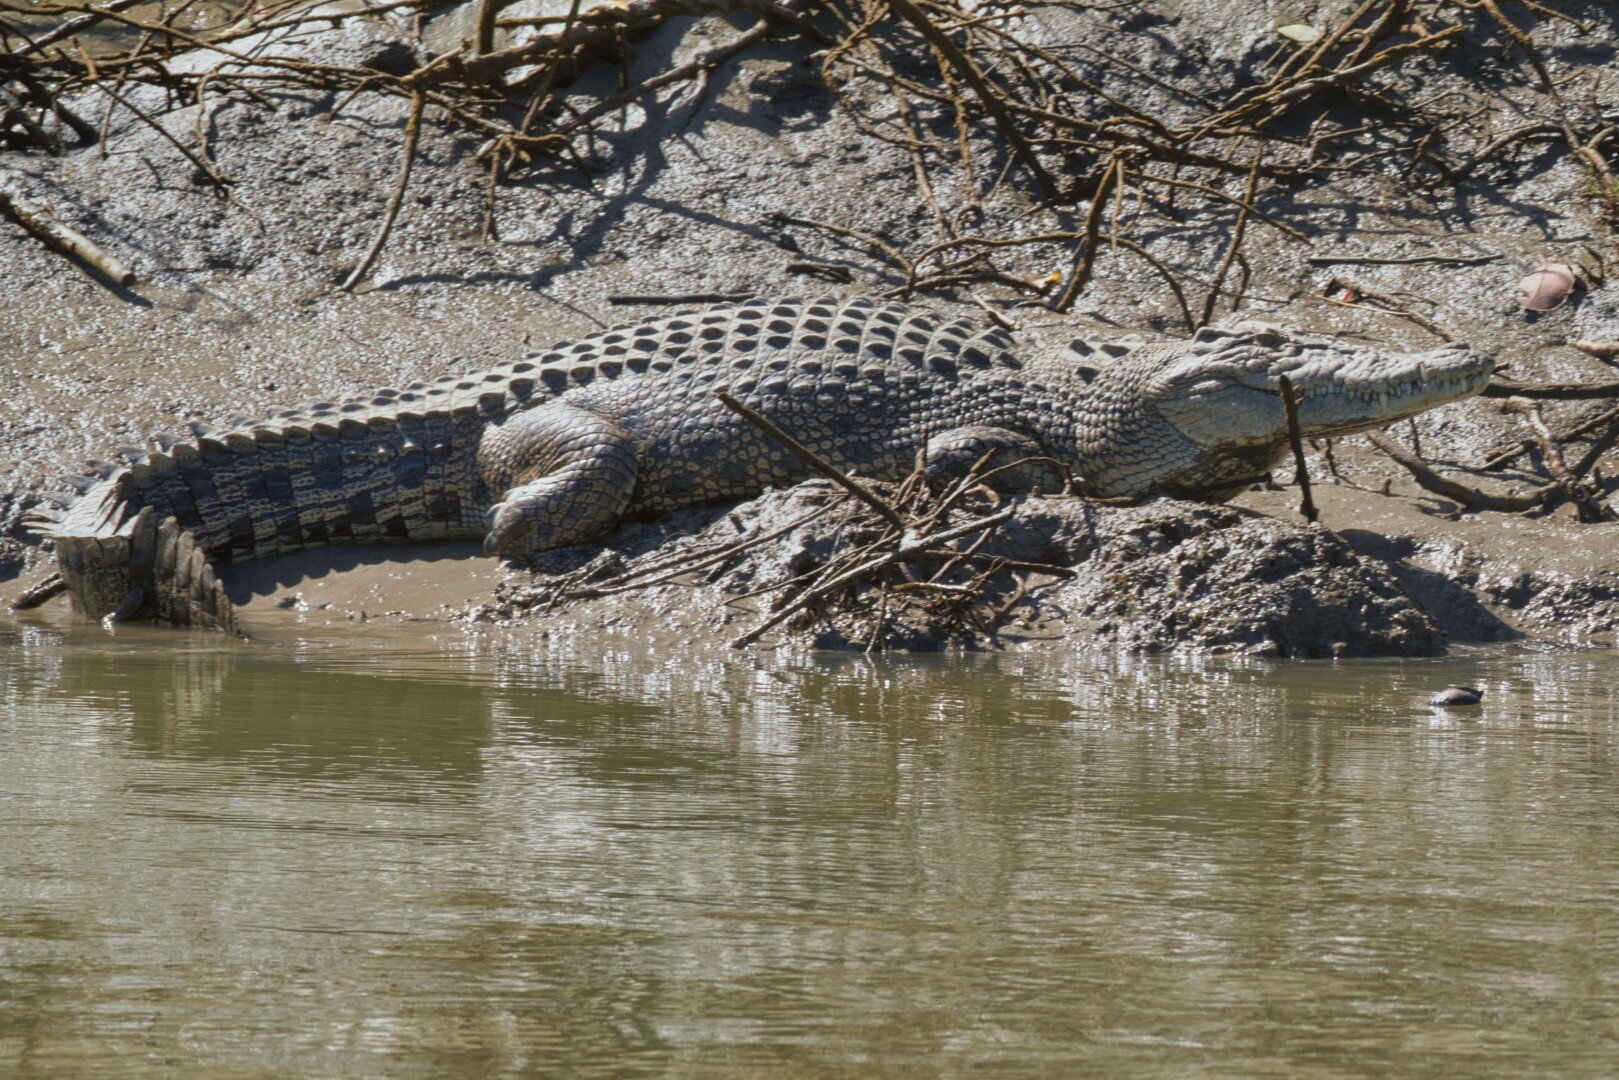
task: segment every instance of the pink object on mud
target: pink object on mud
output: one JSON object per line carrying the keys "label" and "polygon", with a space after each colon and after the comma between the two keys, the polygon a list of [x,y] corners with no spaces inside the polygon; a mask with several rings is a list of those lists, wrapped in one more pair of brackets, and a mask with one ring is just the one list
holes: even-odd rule
{"label": "pink object on mud", "polygon": [[1576,281],[1575,273],[1572,267],[1566,264],[1543,260],[1541,266],[1523,277],[1518,284],[1518,301],[1524,309],[1536,311],[1549,311],[1561,305],[1573,291]]}

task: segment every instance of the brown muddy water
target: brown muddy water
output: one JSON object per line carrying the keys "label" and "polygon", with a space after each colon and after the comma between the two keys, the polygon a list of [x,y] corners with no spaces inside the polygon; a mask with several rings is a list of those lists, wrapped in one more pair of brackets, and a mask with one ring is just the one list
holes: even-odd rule
{"label": "brown muddy water", "polygon": [[[0,637],[0,1075],[37,1076],[886,1075],[1337,1076],[1611,1075],[1619,1064],[1619,657],[1612,653],[1480,652],[1442,661],[1248,665],[1179,659],[727,657],[659,660],[440,633],[389,641],[386,630],[243,643],[155,630],[119,634],[9,623]],[[1423,703],[1447,681],[1485,686],[1484,708],[1444,715]]]}

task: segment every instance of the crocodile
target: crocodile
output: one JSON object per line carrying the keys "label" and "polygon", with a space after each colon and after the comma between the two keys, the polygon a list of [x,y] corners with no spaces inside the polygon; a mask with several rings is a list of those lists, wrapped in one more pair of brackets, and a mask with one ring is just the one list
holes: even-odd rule
{"label": "crocodile", "polygon": [[483,540],[489,553],[516,558],[597,538],[623,519],[749,496],[808,477],[806,465],[718,397],[727,393],[837,468],[871,478],[900,477],[924,459],[930,471],[951,475],[988,457],[1023,463],[1017,483],[1096,497],[1133,498],[1162,493],[1219,501],[1266,473],[1290,447],[1279,378],[1291,379],[1303,436],[1331,436],[1374,427],[1474,394],[1490,379],[1490,359],[1460,343],[1403,355],[1251,323],[1204,327],[1188,340],[1145,344],[1132,340],[1039,350],[1005,330],[898,302],[829,299],[752,301],[677,314],[584,337],[480,372],[213,428],[195,424],[182,437],[164,436],[68,483],[31,526],[56,544],[57,572],[18,601],[26,608],[65,591],[79,610],[110,625],[132,617],[234,630],[235,616],[215,568],[249,559],[345,542]]}

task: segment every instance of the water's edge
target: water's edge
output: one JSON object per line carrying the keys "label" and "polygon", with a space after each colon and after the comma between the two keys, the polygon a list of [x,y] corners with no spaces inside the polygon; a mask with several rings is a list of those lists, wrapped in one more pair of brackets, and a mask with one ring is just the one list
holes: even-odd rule
{"label": "water's edge", "polygon": [[[1115,1074],[1344,1076],[1388,1073],[1601,1072],[1619,1049],[1610,1010],[1619,961],[1614,741],[1618,660],[1608,652],[1475,651],[1441,661],[1264,664],[1165,658],[736,656],[698,660],[508,646],[489,636],[398,646],[356,634],[250,643],[140,632],[115,638],[10,624],[0,640],[0,1073],[442,1075],[447,1071],[797,1075],[1087,1069]],[[1484,686],[1483,709],[1443,715],[1422,702],[1447,681]]]}

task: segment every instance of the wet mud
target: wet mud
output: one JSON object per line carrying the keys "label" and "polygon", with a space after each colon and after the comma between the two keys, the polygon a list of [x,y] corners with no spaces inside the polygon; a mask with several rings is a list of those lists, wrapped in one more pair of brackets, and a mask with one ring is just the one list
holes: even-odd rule
{"label": "wet mud", "polygon": [[[130,262],[141,280],[127,289],[97,280],[4,221],[0,233],[0,600],[15,596],[49,559],[19,523],[59,475],[191,419],[214,421],[480,368],[521,351],[665,309],[608,302],[615,293],[881,294],[904,281],[866,249],[823,231],[781,224],[780,214],[835,223],[913,251],[933,241],[935,217],[916,197],[914,163],[905,148],[866,137],[819,79],[804,42],[766,41],[717,67],[705,84],[647,97],[581,146],[587,170],[546,164],[502,187],[493,206],[497,240],[484,238],[486,179],[472,134],[424,130],[413,183],[388,246],[356,295],[336,288],[372,240],[396,173],[406,107],[401,99],[362,95],[330,119],[335,97],[301,90],[266,92],[268,106],[227,97],[161,113],[173,133],[204,131],[236,198],[222,201],[158,135],[116,109],[109,120],[108,154],[5,155],[6,181]],[[1035,647],[1054,640],[1142,650],[1202,649],[1286,656],[1432,654],[1450,644],[1528,638],[1569,644],[1608,643],[1619,628],[1619,526],[1578,524],[1567,506],[1541,517],[1457,512],[1357,437],[1311,454],[1322,526],[1301,522],[1295,489],[1254,490],[1223,509],[1166,503],[1119,509],[1029,499],[1017,512],[1027,540],[1080,573],[1012,616],[993,642],[916,633],[913,643]],[[1568,342],[1619,339],[1619,258],[1580,166],[1530,145],[1513,150],[1455,187],[1422,198],[1376,174],[1351,173],[1305,190],[1267,190],[1257,205],[1305,231],[1303,242],[1257,226],[1248,243],[1241,315],[1416,352],[1438,343],[1430,328],[1370,307],[1333,303],[1335,286],[1396,295],[1427,320],[1492,353],[1514,379],[1602,380],[1612,371]],[[538,602],[547,581],[474,552],[401,547],[308,553],[226,570],[247,629],[317,622],[517,622],[539,634],[619,634],[724,644],[757,612],[726,603],[741,576],[556,607]],[[1099,40],[1195,93],[1221,97],[1276,47],[1272,15],[1244,4],[1179,4],[1136,14],[1042,8],[1030,25],[1048,41]],[[1001,315],[1041,347],[1085,336],[1181,334],[1174,303],[1148,266],[1106,259],[1070,315],[996,302]],[[1494,401],[1474,400],[1431,412],[1392,433],[1439,466],[1473,469],[1526,431]],[[629,562],[743,520],[763,526],[813,487],[620,529],[603,544]],[[1572,106],[1619,88],[1613,37],[1551,22],[1535,38]],[[276,46],[345,64],[423,47],[408,19],[382,17]],[[1164,261],[1209,273],[1232,215],[1197,207],[1136,234]],[[638,41],[624,76],[636,80],[733,38],[744,20],[680,18]],[[1488,114],[1499,131],[1513,126],[1525,88],[1510,81],[1501,41],[1464,44],[1447,69],[1423,71],[1425,93],[1454,92],[1459,66],[1503,70]],[[1549,256],[1578,266],[1583,280],[1570,301],[1547,313],[1525,313],[1514,300],[1517,279]],[[981,229],[1030,214],[1034,195],[1013,177],[979,208]],[[1033,280],[1068,267],[1070,247],[1029,245],[1012,268]],[[581,105],[616,91],[621,72],[600,63],[567,89]],[[1609,402],[1547,402],[1547,422],[1559,429],[1610,406]],[[1410,259],[1438,253],[1494,261],[1326,265],[1322,256]],[[943,310],[983,314],[965,290],[915,298]],[[1545,479],[1508,470],[1480,482],[1504,489]],[[1176,96],[1148,89],[1141,104],[1175,115]],[[793,639],[807,645],[849,646],[820,627]],[[940,172],[940,198],[959,197],[969,179]],[[841,282],[803,273],[805,261],[840,268]],[[1613,9],[1587,4],[1580,16],[1611,27]],[[1081,522],[1096,536],[1067,549]]]}

